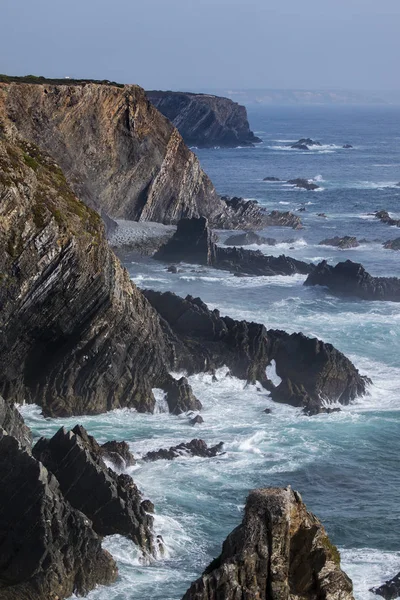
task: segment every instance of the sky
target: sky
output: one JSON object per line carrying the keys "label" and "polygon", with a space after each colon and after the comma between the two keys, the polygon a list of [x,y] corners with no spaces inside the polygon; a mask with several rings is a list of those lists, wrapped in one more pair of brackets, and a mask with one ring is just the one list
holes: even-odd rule
{"label": "sky", "polygon": [[106,0],[0,0],[1,35],[0,40],[0,73],[16,75],[34,74],[50,77],[67,77],[105,79],[126,83],[136,83],[147,89],[163,89],[203,91],[218,89],[332,89],[361,90],[400,90],[398,67],[400,55],[400,0]]}

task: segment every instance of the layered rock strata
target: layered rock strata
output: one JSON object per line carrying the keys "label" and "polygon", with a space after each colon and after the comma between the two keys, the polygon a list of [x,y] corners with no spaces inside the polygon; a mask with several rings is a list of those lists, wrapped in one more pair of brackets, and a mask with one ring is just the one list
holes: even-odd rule
{"label": "layered rock strata", "polygon": [[[119,407],[133,407],[140,411],[153,411],[155,406],[152,387],[168,387],[167,401],[176,406],[176,395],[183,392],[168,373],[171,357],[156,313],[132,282],[107,244],[102,223],[97,213],[78,200],[69,187],[60,168],[49,156],[11,132],[6,136],[0,128],[0,308],[0,391],[6,399],[39,403],[46,415],[59,416],[100,413]],[[202,406],[191,397],[187,408],[198,409]]]}
{"label": "layered rock strata", "polygon": [[113,582],[117,575],[116,565],[109,553],[101,548],[101,538],[93,530],[89,519],[66,500],[55,477],[38,461],[22,449],[13,435],[3,435],[0,431],[0,596],[2,600],[44,600],[69,598],[73,593],[84,595],[98,584],[107,584]]}
{"label": "layered rock strata", "polygon": [[124,535],[133,541],[147,556],[156,554],[152,532],[153,518],[147,514],[141,505],[143,499],[140,492],[129,475],[116,473],[104,464],[102,450],[93,437],[89,435],[82,426],[76,426],[73,430],[68,432],[62,427],[51,439],[41,438],[33,448],[33,454],[57,479],[66,500],[76,509],[84,513],[92,522],[94,531],[101,536],[116,534]]}
{"label": "layered rock strata", "polygon": [[10,435],[17,439],[21,447],[25,450],[30,453],[32,444],[32,435],[30,429],[26,426],[23,418],[19,411],[15,407],[12,402],[7,402],[0,395],[0,432]]}
{"label": "layered rock strata", "polygon": [[251,146],[262,141],[250,130],[246,108],[230,99],[209,94],[200,94],[165,91],[146,91],[147,96],[153,105],[166,117],[173,123],[189,146],[204,147],[226,147]]}
{"label": "layered rock strata", "polygon": [[351,581],[341,569],[339,552],[331,542],[321,522],[308,511],[299,494],[289,489],[270,488],[252,491],[247,500],[243,522],[225,539],[220,556],[210,564],[199,579],[192,584],[182,600],[261,600],[265,599],[272,600],[354,600]]}
{"label": "layered rock strata", "polygon": [[374,300],[400,302],[400,279],[393,277],[374,277],[369,274],[361,264],[349,260],[339,263],[335,266],[330,266],[325,260],[318,264],[313,272],[309,275],[304,284],[310,286],[318,285],[326,287],[334,294],[342,296],[352,296],[360,298],[364,300]]}

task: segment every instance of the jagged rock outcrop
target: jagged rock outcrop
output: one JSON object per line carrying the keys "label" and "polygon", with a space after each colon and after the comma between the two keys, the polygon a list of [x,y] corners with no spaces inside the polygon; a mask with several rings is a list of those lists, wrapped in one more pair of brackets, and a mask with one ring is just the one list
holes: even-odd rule
{"label": "jagged rock outcrop", "polygon": [[341,249],[346,249],[358,247],[360,244],[356,237],[350,236],[338,237],[340,236],[336,236],[332,238],[327,238],[318,243],[320,245],[324,245],[337,247]]}
{"label": "jagged rock outcrop", "polygon": [[274,210],[269,213],[255,200],[246,200],[240,197],[235,197],[223,196],[222,199],[225,202],[227,210],[222,213],[221,218],[210,221],[210,226],[222,229],[261,229],[271,226],[279,226],[290,227],[294,229],[302,229],[302,223],[300,217],[288,211],[285,212]]}
{"label": "jagged rock outcrop", "polygon": [[385,583],[378,587],[372,588],[370,591],[382,597],[386,600],[394,600],[400,597],[400,573],[399,573],[390,580],[386,581]]}
{"label": "jagged rock outcrop", "polygon": [[57,479],[64,497],[73,507],[82,512],[92,521],[94,531],[102,536],[116,534],[127,536],[147,555],[155,554],[155,550],[152,530],[153,518],[147,514],[141,505],[143,499],[140,492],[130,476],[116,473],[104,464],[102,450],[93,437],[89,435],[83,427],[78,425],[73,430],[68,432],[62,427],[51,439],[41,438],[33,448],[33,454]]}
{"label": "jagged rock outcrop", "polygon": [[0,308],[0,391],[6,400],[37,402],[46,415],[96,414],[127,405],[141,411],[153,411],[156,403],[151,388],[176,385],[169,373],[170,351],[165,343],[158,316],[132,282],[107,244],[101,219],[72,193],[58,165],[35,146],[9,134],[7,139],[0,131]]}
{"label": "jagged rock outcrop", "polygon": [[[277,330],[268,330],[260,324],[234,320],[229,317],[221,317],[218,310],[210,310],[200,299],[188,296],[184,299],[170,292],[159,292],[145,289],[144,294],[162,317],[165,336],[169,339],[174,348],[174,369],[191,374],[201,372],[213,372],[226,364],[232,375],[252,384],[258,381],[269,391],[274,400],[300,407],[309,415],[323,412],[325,405],[334,402],[345,404],[366,393],[368,378],[361,376],[351,361],[331,345],[314,338],[309,338],[300,333],[290,334]],[[277,387],[267,378],[266,369],[274,360],[276,372],[282,381]]]}
{"label": "jagged rock outcrop", "polygon": [[218,269],[228,270],[236,274],[272,276],[273,275],[291,275],[295,273],[307,274],[313,271],[314,265],[282,255],[278,257],[268,256],[259,251],[245,250],[241,248],[222,248],[216,245],[211,231],[205,218],[194,219],[182,219],[178,224],[177,231],[169,241],[154,254],[155,259],[167,262],[178,262],[182,261],[191,263],[211,266]]}
{"label": "jagged rock outcrop", "polygon": [[396,251],[400,250],[400,237],[399,237],[392,240],[389,240],[383,244],[383,247],[386,249],[394,250]]}
{"label": "jagged rock outcrop", "polygon": [[39,462],[22,449],[14,437],[0,434],[0,596],[2,600],[44,600],[69,598],[73,593],[84,595],[98,584],[107,584],[113,582],[117,575],[116,565],[110,554],[101,548],[101,538],[93,530],[88,517],[76,510],[65,500],[55,477]]}
{"label": "jagged rock outcrop", "polygon": [[10,435],[17,439],[21,447],[25,450],[30,453],[32,444],[32,435],[30,429],[25,424],[23,417],[11,402],[5,401],[3,397],[0,396],[0,432]]}
{"label": "jagged rock outcrop", "polygon": [[283,600],[354,600],[351,581],[340,567],[340,556],[337,549],[330,541],[322,524],[312,513],[308,512],[299,494],[291,489],[270,488],[252,491],[247,499],[243,521],[227,538],[223,544],[221,554],[207,568],[199,579],[192,584],[182,600]]}
{"label": "jagged rock outcrop", "polygon": [[304,284],[310,286],[318,285],[326,287],[333,293],[337,295],[350,296],[354,296],[366,300],[375,300],[400,302],[400,279],[393,277],[374,277],[369,274],[361,264],[349,260],[339,263],[335,266],[330,266],[325,260],[318,264],[313,272],[309,275]]}
{"label": "jagged rock outcrop", "polygon": [[130,451],[128,444],[124,441],[117,441],[113,440],[102,444],[100,448],[102,458],[108,460],[119,469],[123,469],[134,465],[136,461],[133,455]]}
{"label": "jagged rock outcrop", "polygon": [[201,94],[165,91],[146,91],[147,96],[152,104],[166,117],[173,123],[189,146],[204,147],[228,147],[251,146],[262,141],[250,130],[246,108],[230,99],[209,94]]}
{"label": "jagged rock outcrop", "polygon": [[310,180],[303,178],[296,178],[294,179],[288,180],[287,183],[293,185],[298,188],[307,190],[308,191],[315,191],[313,190],[319,189],[320,186],[319,186],[311,180]]}
{"label": "jagged rock outcrop", "polygon": [[400,219],[395,219],[391,217],[390,216],[388,212],[384,210],[383,210],[372,213],[376,216],[375,217],[379,219],[381,222],[390,226],[395,226],[400,227]]}
{"label": "jagged rock outcrop", "polygon": [[271,396],[273,400],[304,408],[304,412],[310,416],[320,413],[335,410],[326,408],[325,403],[337,402],[346,405],[356,398],[365,394],[367,385],[372,382],[366,377],[361,376],[349,359],[330,344],[314,338],[310,338],[301,333],[290,334],[277,330],[270,330],[266,333],[274,339],[273,350],[273,355],[276,365],[276,373],[282,380],[280,384],[272,389]]}
{"label": "jagged rock outcrop", "polygon": [[241,234],[237,234],[230,236],[225,240],[224,245],[230,245],[234,246],[236,245],[240,246],[251,245],[255,244],[258,245],[269,245],[273,246],[277,243],[275,238],[267,238],[260,235],[252,231],[249,231]]}
{"label": "jagged rock outcrop", "polygon": [[186,456],[193,456],[205,458],[215,457],[222,452],[223,445],[222,441],[214,446],[208,446],[204,440],[198,439],[194,439],[187,443],[182,443],[176,446],[173,446],[168,449],[160,449],[156,451],[150,451],[143,456],[143,461],[154,461],[162,459],[167,460],[172,460],[179,457]]}

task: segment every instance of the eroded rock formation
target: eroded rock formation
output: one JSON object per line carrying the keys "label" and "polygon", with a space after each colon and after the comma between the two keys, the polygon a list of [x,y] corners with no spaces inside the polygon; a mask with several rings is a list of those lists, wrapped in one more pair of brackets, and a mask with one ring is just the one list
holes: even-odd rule
{"label": "eroded rock formation", "polygon": [[386,600],[394,600],[400,597],[400,572],[395,577],[378,587],[374,588],[373,587],[370,591],[382,597]]}
{"label": "eroded rock formation", "polygon": [[113,583],[117,575],[116,565],[110,554],[101,548],[101,538],[93,531],[90,520],[78,510],[74,509],[64,497],[56,479],[43,465],[21,448],[13,436],[0,434],[0,596],[2,600],[43,600],[70,597],[73,593],[84,595],[98,584]]}
{"label": "eroded rock formation", "polygon": [[334,246],[341,249],[345,249],[358,247],[360,244],[356,237],[350,236],[338,237],[340,236],[336,236],[332,238],[327,238],[318,243],[321,245]]}
{"label": "eroded rock formation", "polygon": [[273,246],[277,244],[276,239],[272,238],[267,238],[256,233],[251,231],[245,233],[239,234],[235,234],[227,238],[224,243],[226,245],[238,246],[253,245],[253,244],[260,245],[269,245]]}
{"label": "eroded rock formation", "polygon": [[310,286],[318,285],[326,287],[333,293],[337,295],[350,296],[354,296],[366,300],[383,300],[396,302],[400,302],[400,279],[393,277],[374,277],[369,274],[361,264],[353,262],[349,260],[339,263],[335,266],[330,266],[325,260],[318,264],[314,271],[309,275],[304,284]]}
{"label": "eroded rock formation", "polygon": [[261,142],[250,129],[246,108],[230,99],[209,94],[200,94],[165,91],[146,91],[147,96],[154,106],[173,123],[189,146],[204,147],[213,147],[218,146],[225,147],[252,146],[256,143]]}
{"label": "eroded rock formation", "polygon": [[259,251],[245,250],[241,248],[221,248],[216,244],[206,219],[202,217],[198,219],[182,219],[178,224],[177,231],[170,240],[155,253],[154,258],[168,262],[178,262],[182,261],[191,263],[211,266],[218,269],[227,270],[237,274],[270,276],[275,275],[291,275],[295,273],[307,274],[313,271],[314,265],[282,255],[278,257],[268,256]]}
{"label": "eroded rock formation", "polygon": [[[159,292],[145,289],[144,294],[162,317],[164,332],[174,349],[174,369],[192,374],[204,371],[213,372],[226,364],[232,375],[251,383],[258,381],[270,392],[274,400],[303,408],[307,414],[322,413],[326,403],[338,402],[345,404],[365,393],[369,379],[361,376],[350,360],[332,346],[314,338],[309,338],[300,333],[290,334],[277,330],[267,330],[263,325],[224,317],[215,309],[211,311],[200,299],[188,296],[184,299],[170,292]],[[275,360],[276,372],[282,381],[277,387],[267,378],[266,369]]]}
{"label": "eroded rock formation", "polygon": [[330,541],[322,524],[313,514],[308,512],[299,494],[290,489],[271,488],[252,491],[247,500],[243,521],[227,538],[223,544],[221,554],[207,568],[199,579],[192,584],[182,600],[265,600],[354,600],[351,581],[340,567],[340,556],[337,549]]}
{"label": "eroded rock formation", "polygon": [[81,511],[92,521],[94,531],[102,536],[116,534],[127,536],[146,554],[155,554],[155,550],[152,530],[153,520],[145,511],[141,505],[143,497],[130,476],[116,473],[104,464],[102,450],[93,437],[89,435],[83,427],[78,425],[73,430],[68,432],[62,427],[51,439],[41,438],[33,448],[33,454],[57,479],[66,500],[76,509]]}
{"label": "eroded rock formation", "polygon": [[30,453],[32,442],[32,435],[30,429],[26,426],[23,418],[19,411],[15,407],[12,402],[5,401],[0,395],[0,432],[10,435],[17,439],[21,447],[25,450]]}

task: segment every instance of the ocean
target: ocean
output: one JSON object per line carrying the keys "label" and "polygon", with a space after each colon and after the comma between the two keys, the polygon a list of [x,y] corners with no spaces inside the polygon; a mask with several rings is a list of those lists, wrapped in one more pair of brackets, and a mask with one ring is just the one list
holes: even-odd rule
{"label": "ocean", "polygon": [[[378,598],[367,590],[400,572],[400,504],[397,497],[400,486],[400,304],[388,302],[371,302],[336,298],[323,289],[303,287],[305,276],[240,278],[225,272],[183,265],[179,273],[168,273],[163,264],[125,252],[120,256],[137,286],[200,296],[209,306],[235,318],[263,322],[266,326],[318,337],[342,350],[373,383],[367,395],[337,413],[308,418],[298,409],[273,403],[265,392],[218,371],[216,383],[206,374],[189,377],[194,390],[203,404],[204,425],[192,428],[185,416],[168,415],[160,398],[157,415],[145,415],[122,409],[104,415],[69,419],[43,419],[37,406],[25,406],[22,411],[35,436],[52,434],[62,425],[71,427],[80,422],[101,442],[113,439],[127,440],[137,458],[148,451],[200,437],[210,444],[224,442],[225,454],[213,459],[181,458],[171,462],[140,463],[127,470],[141,489],[156,505],[155,529],[163,536],[168,550],[165,558],[143,566],[132,543],[116,535],[103,542],[119,562],[119,579],[113,586],[92,591],[89,600],[179,600],[192,582],[219,552],[224,538],[240,522],[247,493],[252,488],[290,485],[300,492],[309,509],[320,518],[342,556],[342,567],[353,580],[356,600]],[[362,263],[372,275],[400,276],[400,253],[382,248],[382,242],[400,237],[400,229],[386,226],[368,213],[383,208],[400,217],[400,107],[295,107],[260,107],[248,109],[251,127],[264,142],[254,148],[194,150],[220,193],[255,199],[269,209],[297,211],[300,207],[304,229],[270,228],[264,233],[279,240],[276,246],[249,247],[274,255],[284,254],[316,263],[325,258],[332,264],[347,259]],[[371,241],[348,251],[318,244],[322,239],[337,235],[350,235]],[[267,183],[262,180],[269,175],[285,180],[300,177],[314,180],[321,187],[316,191],[297,190],[283,182]],[[287,144],[302,137],[318,139],[323,145],[309,151],[291,150]],[[221,244],[228,232],[220,232]],[[341,148],[348,142],[353,149]],[[262,412],[268,406],[272,414]]]}

